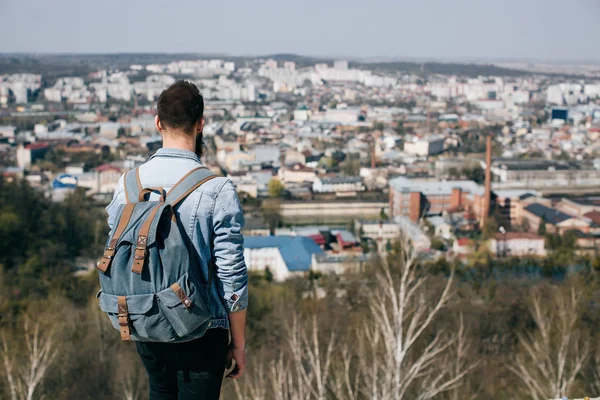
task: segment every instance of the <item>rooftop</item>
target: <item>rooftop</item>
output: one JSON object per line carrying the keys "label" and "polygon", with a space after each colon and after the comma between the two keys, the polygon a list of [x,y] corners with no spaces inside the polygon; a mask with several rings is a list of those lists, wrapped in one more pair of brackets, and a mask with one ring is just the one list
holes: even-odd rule
{"label": "rooftop", "polygon": [[589,218],[594,223],[598,225],[600,225],[600,211],[595,210],[584,214],[584,217]]}
{"label": "rooftop", "polygon": [[451,195],[453,188],[460,188],[463,192],[482,195],[485,190],[483,186],[479,186],[476,182],[464,180],[450,181],[429,181],[413,180],[402,177],[400,177],[390,180],[390,186],[395,190],[401,192],[420,192],[426,195]]}
{"label": "rooftop", "polygon": [[503,234],[499,232],[495,234],[495,239],[499,241],[508,240],[545,240],[544,238],[536,234],[529,232],[507,232]]}
{"label": "rooftop", "polygon": [[572,218],[571,216],[561,211],[546,206],[538,203],[534,203],[527,206],[525,210],[543,219],[548,223],[555,225]]}
{"label": "rooftop", "polygon": [[580,169],[578,165],[569,163],[562,161],[560,162],[541,159],[535,159],[533,160],[494,160],[492,164],[496,167],[498,167],[504,170],[519,170],[523,171],[530,170],[541,170],[545,171],[550,170],[563,170]]}
{"label": "rooftop", "polygon": [[321,182],[324,184],[335,184],[354,183],[358,183],[362,181],[363,180],[359,177],[353,176],[335,176],[331,177],[325,177],[321,178]]}
{"label": "rooftop", "polygon": [[278,248],[283,259],[289,271],[306,271],[310,270],[313,254],[324,254],[323,250],[312,239],[301,236],[265,236],[259,237],[249,236],[244,238],[244,247],[250,249],[274,248]]}

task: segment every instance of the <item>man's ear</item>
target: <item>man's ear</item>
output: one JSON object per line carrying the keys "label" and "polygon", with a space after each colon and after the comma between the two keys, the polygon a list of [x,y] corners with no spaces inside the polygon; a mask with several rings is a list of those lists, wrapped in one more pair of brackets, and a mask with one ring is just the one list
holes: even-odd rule
{"label": "man's ear", "polygon": [[196,134],[198,135],[202,133],[204,128],[205,120],[203,116],[198,123],[198,124],[196,128]]}
{"label": "man's ear", "polygon": [[155,124],[156,128],[159,133],[162,133],[163,128],[160,120],[158,116],[159,115],[155,116]]}

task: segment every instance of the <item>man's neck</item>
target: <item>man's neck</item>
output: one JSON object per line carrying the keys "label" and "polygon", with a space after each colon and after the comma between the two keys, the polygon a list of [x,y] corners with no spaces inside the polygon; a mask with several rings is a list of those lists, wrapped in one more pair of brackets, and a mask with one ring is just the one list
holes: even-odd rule
{"label": "man's neck", "polygon": [[185,150],[195,152],[196,148],[196,142],[195,138],[187,135],[179,135],[163,134],[163,148],[167,148]]}

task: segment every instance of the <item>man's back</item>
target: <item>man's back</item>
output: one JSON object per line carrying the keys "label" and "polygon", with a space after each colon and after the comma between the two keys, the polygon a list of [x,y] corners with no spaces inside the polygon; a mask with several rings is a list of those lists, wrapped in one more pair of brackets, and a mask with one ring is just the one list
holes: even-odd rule
{"label": "man's back", "polygon": [[[206,181],[199,176],[188,175],[198,179],[199,187],[188,195],[183,202],[175,206],[175,216],[179,227],[189,238],[200,259],[199,265],[190,265],[196,275],[210,282],[209,297],[210,320],[206,331],[202,337],[180,343],[136,342],[137,350],[148,374],[151,400],[177,399],[182,400],[218,400],[227,360],[236,362],[228,377],[237,380],[245,371],[245,343],[246,309],[248,302],[248,279],[243,253],[243,240],[241,232],[244,222],[241,206],[231,180],[224,178],[216,178]],[[204,101],[198,89],[192,82],[179,81],[166,88],[158,98],[155,125],[163,140],[163,147],[149,161],[138,168],[139,179],[143,188],[162,188],[168,191],[186,174],[202,165],[196,153],[201,153],[204,124]],[[109,227],[113,230],[120,205],[126,203],[123,178],[120,179],[112,203],[107,207]],[[119,308],[127,317],[127,306],[119,303]],[[150,200],[157,200],[159,194],[151,194]],[[183,232],[176,240],[186,240]],[[112,293],[123,298],[124,293]],[[201,316],[206,324],[206,312]]]}
{"label": "man's back", "polygon": [[[240,231],[244,223],[242,211],[233,185],[229,179],[220,177],[208,181],[189,195],[175,210],[180,226],[189,237],[201,259],[201,274],[205,281],[209,281],[210,261],[214,259],[211,294],[211,320],[209,328],[228,328],[228,314],[247,307],[247,277],[243,254],[243,239]],[[142,187],[147,188],[162,187],[167,191],[187,173],[201,165],[200,159],[193,152],[179,149],[160,149],[149,161],[139,167],[139,174]],[[126,202],[122,177],[118,184],[113,201],[107,208],[109,225],[112,230],[118,206]],[[156,193],[152,193],[150,199],[155,201],[160,196]]]}

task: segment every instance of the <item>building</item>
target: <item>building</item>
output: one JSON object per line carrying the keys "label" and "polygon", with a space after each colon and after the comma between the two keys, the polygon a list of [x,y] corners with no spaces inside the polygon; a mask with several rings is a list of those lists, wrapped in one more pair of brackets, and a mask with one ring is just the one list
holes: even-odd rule
{"label": "building", "polygon": [[429,251],[431,247],[431,241],[427,234],[423,231],[419,225],[407,217],[405,216],[397,216],[393,219],[400,227],[401,235],[409,239],[412,244],[417,251]]}
{"label": "building", "polygon": [[55,179],[52,184],[52,201],[57,202],[63,201],[70,194],[76,190],[78,181],[74,175],[66,174],[59,174]]}
{"label": "building", "polygon": [[506,232],[505,234],[497,233],[489,242],[490,251],[497,256],[507,257],[528,256],[546,256],[545,245],[545,238],[530,232]]}
{"label": "building", "polygon": [[365,220],[357,219],[355,222],[355,232],[363,239],[371,239],[376,243],[379,252],[384,252],[388,242],[392,243],[400,238],[402,232],[401,225],[393,221],[375,220]]}
{"label": "building", "polygon": [[540,226],[544,223],[546,232],[562,234],[569,230],[579,230],[585,233],[589,233],[593,223],[591,219],[583,217],[574,217],[559,210],[539,203],[533,203],[524,207],[522,214],[522,224],[527,225],[532,233],[540,231]]}
{"label": "building", "polygon": [[532,188],[582,186],[595,186],[600,179],[600,171],[595,169],[591,166],[587,167],[576,163],[570,163],[562,161],[534,160],[498,160],[492,162],[492,166],[491,171],[493,175],[493,182],[499,182],[505,186],[516,188],[520,187],[527,188]]}
{"label": "building", "polygon": [[363,270],[366,264],[372,260],[366,255],[340,255],[318,254],[313,254],[311,269],[313,271],[327,274],[331,273],[336,274],[341,274],[349,272],[359,272]]}
{"label": "building", "polygon": [[377,218],[383,209],[388,214],[388,203],[377,201],[354,201],[350,200],[336,199],[337,200],[319,201],[286,201],[281,203],[280,213],[283,218],[291,223],[302,223],[320,221],[319,223],[334,224],[344,224],[355,219],[370,219]]}
{"label": "building", "polygon": [[600,211],[600,198],[594,196],[592,197],[579,198],[573,199],[564,198],[555,206],[560,210],[568,214],[576,216],[584,216],[595,211],[597,212]]}
{"label": "building", "polygon": [[433,228],[433,235],[444,239],[448,240],[452,239],[453,235],[453,228],[452,224],[447,221],[445,217],[439,216],[434,216],[426,219]]}
{"label": "building", "polygon": [[16,127],[12,126],[0,126],[0,139],[12,139],[15,137]]}
{"label": "building", "polygon": [[473,181],[423,181],[401,177],[390,180],[389,203],[390,216],[406,215],[413,221],[418,221],[424,214],[440,214],[445,211],[460,209],[471,210],[479,220],[483,219],[485,197],[483,188]]}
{"label": "building", "polygon": [[461,255],[467,255],[473,253],[475,248],[475,244],[473,240],[468,238],[460,238],[455,240],[453,244],[452,251],[454,254]]}
{"label": "building", "polygon": [[254,237],[245,237],[244,244],[244,258],[249,271],[255,271],[264,272],[267,268],[273,275],[274,280],[279,281],[283,281],[295,276],[302,276],[310,270],[313,258],[313,255],[321,255],[325,253],[312,239],[301,236],[270,236]]}
{"label": "building", "polygon": [[413,141],[408,141],[404,143],[404,151],[409,154],[417,156],[424,157],[440,154],[444,152],[444,146],[445,138],[440,135],[430,135],[423,138],[419,138]]}
{"label": "building", "polygon": [[20,145],[17,149],[16,155],[17,161],[17,166],[22,169],[27,169],[30,165],[34,163],[38,160],[42,160],[50,149],[50,145],[47,143],[38,142],[40,143],[36,143],[28,144],[24,146]]}
{"label": "building", "polygon": [[520,224],[520,220],[521,210],[528,204],[541,196],[537,191],[525,190],[516,190],[500,190],[494,191],[497,209],[501,217],[498,223],[508,226],[515,226]]}
{"label": "building", "polygon": [[294,121],[299,122],[304,122],[309,120],[311,115],[311,110],[309,110],[306,106],[302,106],[293,111],[295,112],[293,114]]}
{"label": "building", "polygon": [[339,195],[351,195],[357,192],[365,191],[365,187],[362,182],[361,178],[357,176],[335,176],[333,177],[328,177],[316,178],[313,182],[312,190],[316,193],[335,193]]}
{"label": "building", "polygon": [[104,164],[95,168],[97,184],[96,187],[96,192],[103,193],[111,193],[115,191],[119,180],[124,171],[120,168],[109,164]]}
{"label": "building", "polygon": [[278,177],[280,181],[284,184],[309,182],[312,183],[317,179],[317,172],[315,169],[298,165],[293,166],[295,167],[289,168],[283,167],[278,170]]}

